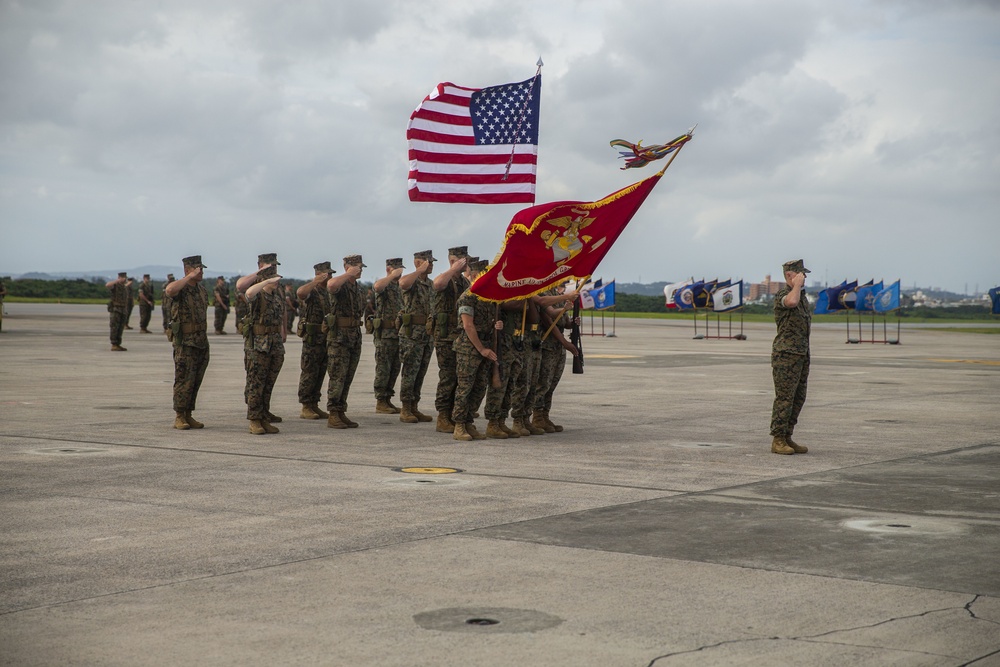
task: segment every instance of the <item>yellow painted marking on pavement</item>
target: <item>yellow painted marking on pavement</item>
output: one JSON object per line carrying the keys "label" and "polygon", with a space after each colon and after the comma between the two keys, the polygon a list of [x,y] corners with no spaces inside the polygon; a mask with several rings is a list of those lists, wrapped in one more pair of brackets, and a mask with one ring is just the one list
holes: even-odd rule
{"label": "yellow painted marking on pavement", "polygon": [[626,355],[604,354],[586,354],[585,357],[592,359],[596,358],[601,359],[627,359],[638,358],[638,355]]}
{"label": "yellow painted marking on pavement", "polygon": [[929,359],[930,361],[946,363],[965,363],[987,365],[1000,366],[1000,361],[981,360],[971,359]]}
{"label": "yellow painted marking on pavement", "polygon": [[444,467],[407,467],[405,468],[400,468],[399,471],[404,473],[423,474],[447,474],[459,472],[457,469]]}

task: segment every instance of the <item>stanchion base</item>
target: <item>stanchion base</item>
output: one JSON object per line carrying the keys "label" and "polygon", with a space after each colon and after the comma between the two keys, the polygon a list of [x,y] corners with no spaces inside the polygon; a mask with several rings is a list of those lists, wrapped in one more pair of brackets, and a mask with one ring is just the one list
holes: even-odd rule
{"label": "stanchion base", "polygon": [[693,336],[693,339],[698,340],[706,338],[704,337],[706,336],[700,334],[698,335]]}
{"label": "stanchion base", "polygon": [[613,337],[617,337],[615,333],[609,333],[604,336],[607,337],[611,338]]}

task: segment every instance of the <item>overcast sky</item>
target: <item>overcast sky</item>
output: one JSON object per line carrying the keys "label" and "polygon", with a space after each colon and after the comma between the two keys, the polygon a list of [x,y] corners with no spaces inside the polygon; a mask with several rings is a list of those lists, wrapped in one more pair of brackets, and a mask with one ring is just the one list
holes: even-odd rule
{"label": "overcast sky", "polygon": [[297,1],[223,0],[185,2],[0,0],[0,275],[180,264],[183,256],[201,253],[210,273],[252,270],[259,252],[277,251],[285,276],[306,277],[316,262],[362,252],[368,280],[384,273],[384,260],[432,247],[440,260],[451,245],[469,244],[472,254],[493,257],[516,207],[412,203],[408,201],[406,127],[410,113],[439,81],[481,87],[528,79],[543,58],[537,202],[597,199],[653,173],[652,169],[622,171],[610,139],[664,143],[698,122],[697,130],[596,274],[624,282],[779,275],[781,262],[802,257],[820,280],[881,278],[960,292],[1000,285],[1000,5],[989,0],[675,2],[662,0]]}

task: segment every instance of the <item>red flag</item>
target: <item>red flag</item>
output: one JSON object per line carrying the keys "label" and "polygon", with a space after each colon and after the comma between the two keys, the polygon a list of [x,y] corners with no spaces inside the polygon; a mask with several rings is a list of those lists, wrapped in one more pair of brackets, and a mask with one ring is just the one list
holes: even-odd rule
{"label": "red flag", "polygon": [[595,202],[562,201],[534,206],[517,212],[508,226],[503,247],[497,259],[472,285],[471,291],[487,301],[500,301],[530,296],[571,278],[580,279],[590,277],[662,175],[663,170],[653,176],[629,186]]}
{"label": "red flag", "polygon": [[411,115],[406,134],[409,150],[410,169],[408,179],[410,201],[490,204],[513,203],[535,203],[535,193],[541,76],[537,76],[522,82],[477,89],[441,82]]}

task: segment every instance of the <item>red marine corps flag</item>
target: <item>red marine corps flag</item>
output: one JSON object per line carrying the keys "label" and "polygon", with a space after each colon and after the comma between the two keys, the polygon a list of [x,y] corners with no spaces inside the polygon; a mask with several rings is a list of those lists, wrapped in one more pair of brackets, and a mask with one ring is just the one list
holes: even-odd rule
{"label": "red marine corps flag", "polygon": [[593,202],[564,201],[538,205],[517,212],[508,226],[500,253],[486,272],[480,275],[470,288],[472,292],[487,301],[504,301],[534,295],[568,279],[586,279],[592,274],[664,173],[669,164],[653,176]]}

